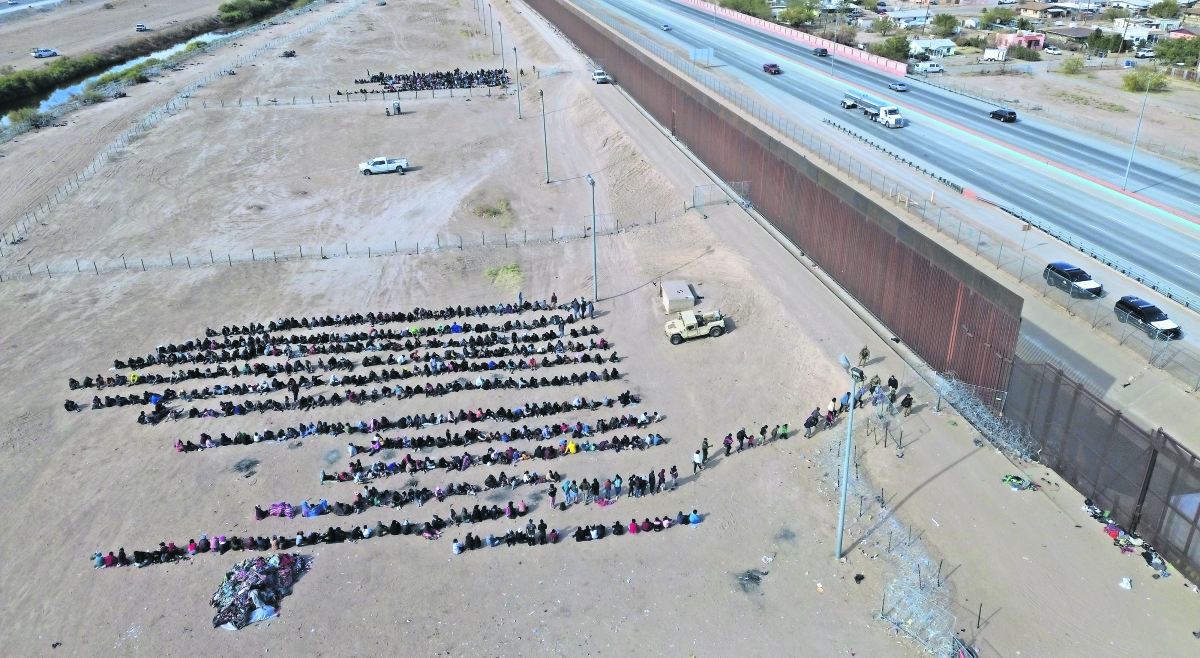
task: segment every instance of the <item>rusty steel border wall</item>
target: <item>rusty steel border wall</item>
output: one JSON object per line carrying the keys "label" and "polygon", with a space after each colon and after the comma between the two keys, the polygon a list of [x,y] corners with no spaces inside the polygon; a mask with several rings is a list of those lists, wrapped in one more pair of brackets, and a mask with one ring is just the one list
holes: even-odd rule
{"label": "rusty steel border wall", "polygon": [[1128,532],[1136,533],[1193,583],[1200,582],[1200,458],[1160,428],[1150,430],[1138,425],[1060,369],[1046,363],[1028,363],[1018,358],[1014,363],[1009,394],[1004,408],[1007,417],[1027,426],[1040,451],[1038,462],[1054,471]]}
{"label": "rusty steel border wall", "polygon": [[751,181],[754,208],[939,372],[952,371],[966,383],[1006,390],[1020,325],[1022,298],[907,224],[883,206],[863,194],[647,54],[575,6],[560,0],[526,0],[527,4],[555,26],[590,58],[602,64],[612,79],[724,181]]}

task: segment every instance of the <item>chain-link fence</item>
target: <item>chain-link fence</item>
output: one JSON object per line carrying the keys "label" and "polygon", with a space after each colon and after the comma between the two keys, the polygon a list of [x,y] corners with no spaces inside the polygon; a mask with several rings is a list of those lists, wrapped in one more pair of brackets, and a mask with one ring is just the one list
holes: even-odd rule
{"label": "chain-link fence", "polygon": [[[591,217],[590,213],[575,225],[530,231],[517,229],[508,231],[464,234],[440,233],[417,240],[364,243],[320,244],[252,247],[237,251],[192,248],[164,253],[99,259],[83,258],[37,264],[27,263],[23,267],[0,269],[0,282],[34,278],[55,278],[84,275],[96,275],[119,272],[146,272],[152,270],[187,269],[319,259],[364,258],[399,255],[414,255],[446,250],[504,249],[533,244],[561,243],[591,237]],[[651,226],[683,216],[688,210],[682,206],[673,211],[660,211],[639,215],[597,214],[597,235],[613,235],[644,226]]]}

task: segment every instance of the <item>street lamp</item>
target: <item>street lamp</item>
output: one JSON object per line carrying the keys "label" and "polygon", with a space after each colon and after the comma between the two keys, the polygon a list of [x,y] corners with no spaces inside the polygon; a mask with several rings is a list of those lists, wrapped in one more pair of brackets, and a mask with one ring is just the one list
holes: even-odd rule
{"label": "street lamp", "polygon": [[506,69],[506,59],[504,51],[503,31],[502,26],[502,22],[497,21],[498,28],[499,30],[500,46],[502,61],[502,71]]}
{"label": "street lamp", "polygon": [[494,56],[495,52],[495,30],[489,27],[493,20],[492,17],[492,8],[490,4],[488,4],[487,7],[488,24],[491,35],[491,51]]}
{"label": "street lamp", "polygon": [[1134,136],[1122,186],[1123,191],[1127,188],[1128,181],[1133,157],[1136,151],[1136,146],[1138,139],[1150,88],[1156,81],[1156,74],[1152,74],[1146,78],[1146,88]]}
{"label": "street lamp", "polygon": [[551,183],[550,179],[548,159],[548,137],[546,125],[546,116],[544,102],[544,95],[543,90],[539,89],[539,99],[541,103],[544,143],[544,151],[546,178],[546,184]]}
{"label": "street lamp", "polygon": [[848,484],[848,477],[853,451],[853,444],[852,437],[854,408],[859,386],[865,378],[863,371],[857,367],[851,367],[850,363],[846,356],[842,355],[840,361],[846,369],[852,380],[852,387],[842,470],[841,475],[840,507],[839,511],[837,545],[835,557],[841,559],[843,552],[843,541],[845,513]]}
{"label": "street lamp", "polygon": [[593,269],[593,301],[598,302],[598,275],[597,252],[596,229],[595,181],[591,175],[587,174],[586,179],[591,188],[592,210],[592,225],[591,229],[592,235]]}
{"label": "street lamp", "polygon": [[517,49],[516,47],[513,48],[514,54],[514,67],[516,74],[516,92],[518,112],[518,118],[522,119],[520,96],[520,73]]}

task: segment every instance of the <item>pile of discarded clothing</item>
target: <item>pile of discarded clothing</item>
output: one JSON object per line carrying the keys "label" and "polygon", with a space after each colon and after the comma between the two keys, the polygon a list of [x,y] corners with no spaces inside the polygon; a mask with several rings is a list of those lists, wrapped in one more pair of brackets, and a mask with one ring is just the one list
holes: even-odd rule
{"label": "pile of discarded clothing", "polygon": [[1090,516],[1105,526],[1103,531],[1113,539],[1114,545],[1118,547],[1123,554],[1139,552],[1148,565],[1157,572],[1153,578],[1170,578],[1167,564],[1154,548],[1135,533],[1128,533],[1110,517],[1110,511],[1103,511],[1096,507],[1091,499],[1085,499],[1084,510],[1088,512]]}
{"label": "pile of discarded clothing", "polygon": [[1020,476],[1010,474],[1005,476],[1002,481],[1010,486],[1015,491],[1031,490],[1036,491],[1040,490],[1040,486],[1029,479],[1024,478]]}
{"label": "pile of discarded clothing", "polygon": [[231,630],[238,630],[250,624],[276,616],[280,601],[291,593],[294,582],[311,567],[311,558],[295,554],[280,553],[269,557],[254,557],[241,562],[227,573],[223,582],[213,596],[210,603],[219,610],[212,620],[214,628],[219,626]]}

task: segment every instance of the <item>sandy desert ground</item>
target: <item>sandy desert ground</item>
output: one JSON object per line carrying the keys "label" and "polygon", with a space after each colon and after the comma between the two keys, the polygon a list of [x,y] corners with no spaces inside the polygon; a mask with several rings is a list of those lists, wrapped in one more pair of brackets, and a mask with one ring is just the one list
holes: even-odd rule
{"label": "sandy desert ground", "polygon": [[[6,655],[115,655],[233,653],[463,655],[917,655],[919,649],[876,619],[889,567],[877,555],[881,534],[855,545],[845,564],[832,558],[836,512],[819,455],[839,439],[836,431],[795,437],[805,413],[845,387],[837,357],[869,344],[876,355],[868,372],[899,376],[918,399],[918,411],[906,421],[906,457],[861,438],[861,475],[886,489],[891,511],[946,565],[946,590],[962,637],[990,655],[1182,655],[1194,642],[1195,594],[1179,580],[1151,581],[1144,566],[1116,553],[1070,491],[1014,494],[998,480],[1018,467],[972,442],[972,431],[950,411],[934,416],[931,397],[891,348],[734,205],[682,212],[692,186],[711,182],[611,87],[592,86],[581,59],[517,4],[497,9],[528,73],[520,120],[513,95],[405,99],[403,117],[385,117],[383,101],[286,103],[349,88],[360,70],[426,70],[497,66],[469,6],[406,2],[368,5],[293,44],[296,60],[265,56],[202,90],[63,203],[9,258],[106,259],[150,251],[192,255],[324,244],[340,257],[198,266],[0,284],[0,375],[8,421],[0,431],[0,494],[7,503],[0,537],[1,649]],[[536,518],[560,529],[699,509],[701,526],[590,542],[451,553],[449,540],[468,532],[502,532],[517,524],[503,520],[454,529],[439,541],[389,537],[299,550],[316,558],[275,620],[234,633],[212,628],[208,599],[239,554],[207,555],[167,566],[93,571],[91,553],[219,534],[281,534],[447,513],[464,500],[310,520],[253,519],[253,507],[284,499],[350,500],[353,484],[318,484],[317,471],[346,467],[345,437],[324,436],[180,454],[170,448],[175,439],[296,424],[618,394],[626,388],[644,397],[637,409],[665,415],[653,430],[670,442],[646,451],[584,453],[543,465],[576,480],[680,467],[679,490],[605,507],[552,510],[539,489],[516,488]],[[107,373],[113,361],[201,335],[205,328],[298,316],[481,304],[590,294],[590,241],[573,238],[544,243],[386,254],[392,243],[523,232],[581,231],[591,208],[585,173],[595,174],[598,213],[623,220],[623,231],[599,239],[600,296],[595,323],[621,356],[623,380],[561,389],[455,393],[444,397],[139,426],[137,406],[67,413],[68,378]],[[112,103],[84,111],[66,128],[40,132],[7,147],[3,163],[34,188],[46,149],[84,150],[129,116],[130,106]],[[697,283],[705,308],[720,308],[732,318],[728,335],[672,347],[664,336],[656,283],[677,278]],[[726,458],[716,445],[727,432],[789,422],[794,437]],[[379,154],[407,156],[419,169],[404,176],[358,176],[356,162]],[[422,487],[482,479],[503,469],[477,466],[461,474],[429,473],[415,478]],[[203,72],[197,67],[134,90],[144,104]],[[545,91],[552,180],[544,183],[538,89]],[[693,477],[689,458],[705,437],[714,445],[712,462]],[[878,510],[850,519],[850,542],[875,525]],[[761,586],[745,590],[735,576],[751,568],[769,571]],[[475,210],[508,199],[510,211],[488,218]],[[489,269],[517,265],[520,278],[493,279]],[[1132,593],[1115,586],[1123,576],[1135,577]],[[593,421],[600,413],[580,412],[563,419]],[[217,52],[210,67],[237,55]],[[380,487],[409,486],[395,477]]]}

